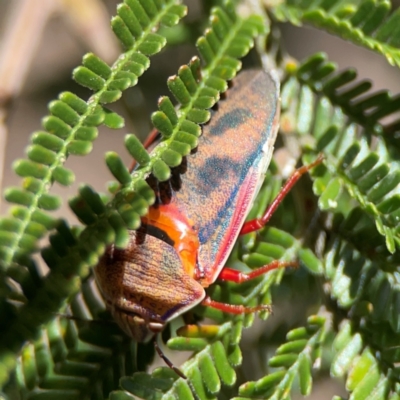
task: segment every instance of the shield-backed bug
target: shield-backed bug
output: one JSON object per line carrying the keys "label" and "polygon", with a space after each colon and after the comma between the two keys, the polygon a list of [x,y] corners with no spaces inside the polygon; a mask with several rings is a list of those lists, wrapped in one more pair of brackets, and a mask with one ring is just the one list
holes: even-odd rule
{"label": "shield-backed bug", "polygon": [[128,247],[122,250],[111,246],[106,252],[95,269],[97,282],[109,308],[116,321],[127,334],[138,341],[147,341],[156,333],[160,332],[168,322],[198,304],[212,307],[233,314],[248,313],[270,308],[266,305],[250,307],[216,302],[206,295],[205,289],[218,279],[240,283],[257,277],[271,270],[296,264],[292,262],[275,261],[248,274],[226,267],[225,263],[238,236],[258,230],[266,224],[277,207],[294,183],[313,166],[321,162],[320,157],[313,164],[301,168],[292,175],[274,201],[267,209],[262,218],[244,222],[263,181],[265,173],[270,161],[278,129],[279,107],[279,85],[272,75],[260,70],[248,70],[239,74],[213,114],[210,122],[205,125],[196,150],[185,159],[182,165],[174,170],[170,181],[159,183],[149,177],[156,194],[156,202],[142,219],[142,227],[137,231],[130,231],[130,241]]}

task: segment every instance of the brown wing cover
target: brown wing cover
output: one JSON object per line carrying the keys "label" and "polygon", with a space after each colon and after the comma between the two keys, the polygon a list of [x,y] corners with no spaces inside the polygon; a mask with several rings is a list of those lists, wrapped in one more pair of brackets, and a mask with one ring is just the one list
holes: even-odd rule
{"label": "brown wing cover", "polygon": [[121,250],[112,247],[102,258],[96,269],[96,278],[103,295],[108,304],[112,307],[142,316],[147,321],[156,321],[164,323],[172,316],[178,315],[186,309],[192,307],[204,298],[204,289],[200,284],[188,276],[183,269],[178,254],[172,246],[155,237],[135,231],[130,231],[131,239],[128,248]]}

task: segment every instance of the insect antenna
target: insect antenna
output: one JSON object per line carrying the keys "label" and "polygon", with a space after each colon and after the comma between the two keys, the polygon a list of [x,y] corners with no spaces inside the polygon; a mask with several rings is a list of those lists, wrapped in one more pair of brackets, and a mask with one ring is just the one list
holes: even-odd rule
{"label": "insect antenna", "polygon": [[172,362],[167,358],[160,348],[157,342],[157,337],[155,337],[153,342],[154,344],[155,349],[159,356],[165,363],[168,367],[172,369],[177,375],[186,380],[187,380],[187,378],[183,373],[181,370],[174,366]]}

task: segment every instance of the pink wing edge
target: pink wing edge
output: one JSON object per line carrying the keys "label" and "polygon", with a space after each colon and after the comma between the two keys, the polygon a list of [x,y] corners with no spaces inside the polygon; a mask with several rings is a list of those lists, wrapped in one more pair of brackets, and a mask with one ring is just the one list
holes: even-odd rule
{"label": "pink wing edge", "polygon": [[231,223],[225,234],[220,246],[220,250],[217,254],[213,268],[214,272],[209,282],[214,282],[224,267],[247,216],[250,211],[259,192],[272,157],[274,145],[279,128],[280,102],[279,101],[275,117],[273,123],[270,136],[263,146],[262,150],[265,155],[261,159],[258,165],[250,170],[239,192],[237,204]]}

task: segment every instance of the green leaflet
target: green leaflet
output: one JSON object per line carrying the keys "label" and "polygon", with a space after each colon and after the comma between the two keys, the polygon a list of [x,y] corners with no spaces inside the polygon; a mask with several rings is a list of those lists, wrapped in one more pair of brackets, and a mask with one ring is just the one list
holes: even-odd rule
{"label": "green leaflet", "polygon": [[[2,268],[6,269],[13,265],[17,265],[23,252],[28,258],[34,248],[23,248],[22,243],[28,239],[26,228],[29,224],[35,211],[39,209],[52,210],[59,208],[62,201],[52,199],[47,192],[51,186],[53,179],[66,186],[73,182],[74,175],[63,170],[63,164],[70,154],[83,156],[91,152],[93,140],[97,137],[97,126],[103,124],[114,129],[120,129],[125,125],[121,116],[105,108],[103,104],[116,101],[127,88],[136,85],[138,79],[150,65],[149,56],[159,52],[166,43],[165,38],[155,33],[164,20],[168,26],[175,24],[186,14],[186,7],[173,0],[144,2],[144,6],[136,1],[128,0],[117,8],[118,15],[114,18],[112,24],[114,32],[127,49],[111,67],[92,53],[84,55],[82,65],[74,70],[73,77],[79,83],[95,92],[87,102],[70,92],[62,93],[57,100],[50,103],[49,108],[51,115],[45,118],[43,122],[44,131],[35,132],[32,137],[32,145],[27,152],[28,160],[19,160],[15,165],[16,172],[23,177],[35,177],[41,180],[38,186],[33,193],[25,188],[9,191],[6,197],[8,201],[21,205],[25,205],[28,211],[24,217],[24,223],[19,225],[18,230],[13,232],[15,238],[4,247],[0,245],[2,257],[1,262]],[[136,30],[132,26],[132,20],[137,20],[137,15],[140,15]],[[41,237],[48,232],[45,228]]]}
{"label": "green leaflet", "polygon": [[[51,114],[43,120],[43,130],[34,133],[26,159],[15,162],[15,171],[23,178],[21,188],[9,188],[4,195],[15,204],[9,216],[0,220],[0,257],[7,274],[1,282],[0,321],[7,321],[1,329],[3,343],[0,347],[0,379],[3,393],[23,399],[90,398],[131,399],[133,394],[143,398],[183,399],[200,398],[282,398],[290,393],[310,394],[315,377],[312,372],[319,369],[345,379],[350,399],[399,399],[400,290],[398,285],[400,196],[398,98],[387,91],[370,93],[371,82],[359,82],[353,69],[337,73],[336,66],[319,53],[285,74],[282,89],[282,141],[292,134],[298,147],[306,142],[302,163],[311,162],[320,151],[325,155],[324,164],[310,172],[318,213],[304,215],[310,200],[311,184],[305,176],[279,208],[266,230],[241,238],[227,265],[247,271],[276,259],[299,260],[299,271],[273,273],[241,285],[218,282],[208,290],[213,299],[235,304],[272,304],[284,298],[294,307],[304,302],[303,321],[283,339],[264,332],[256,344],[259,355],[267,362],[265,342],[273,338],[274,356],[268,360],[268,369],[259,380],[244,375],[240,368],[245,354],[239,347],[243,329],[252,325],[255,315],[233,317],[219,311],[199,307],[193,311],[195,318],[211,317],[217,324],[210,330],[199,331],[196,337],[177,336],[175,330],[183,322],[174,320],[167,346],[176,351],[193,351],[193,357],[179,366],[190,380],[179,379],[174,372],[165,366],[145,374],[155,354],[152,345],[137,345],[118,330],[92,286],[90,270],[110,243],[123,247],[128,239],[127,228],[136,229],[155,196],[144,180],[151,172],[161,180],[169,178],[170,170],[196,147],[201,125],[209,119],[209,111],[241,66],[239,59],[253,45],[253,38],[266,30],[260,17],[238,18],[230,5],[211,10],[210,28],[197,42],[200,58],[194,58],[167,82],[179,109],[168,96],[162,97],[151,120],[162,135],[162,143],[149,154],[133,134],[126,135],[125,146],[139,168],[131,175],[117,153],[107,153],[106,161],[115,178],[111,200],[84,185],[69,204],[85,227],[73,229],[47,212],[59,208],[61,199],[48,193],[49,183],[55,181],[68,187],[74,180],[74,172],[62,166],[68,154],[84,156],[90,152],[101,124],[120,130],[124,125],[123,117],[103,105],[116,101],[149,67],[149,57],[164,47],[166,38],[185,32],[185,40],[193,33],[189,24],[177,30],[155,30],[159,22],[170,28],[185,15],[185,8],[176,2],[159,0],[127,0],[119,5],[111,26],[126,51],[111,67],[93,54],[86,55],[74,74],[75,80],[95,91],[89,103],[66,91],[49,106]],[[278,19],[298,24],[306,22],[383,54],[391,64],[399,65],[398,11],[392,11],[389,1],[365,0],[312,1],[289,0],[269,9]],[[277,165],[272,161],[265,183],[249,217],[259,216],[281,187]],[[38,241],[51,231],[50,245],[41,252],[50,272],[45,277],[30,256],[38,248]],[[283,54],[274,37],[270,36],[268,51],[281,63]],[[71,320],[57,316],[69,301],[71,314],[80,320]],[[316,315],[304,323],[305,317],[322,305]],[[393,118],[388,125],[381,121],[385,117]],[[270,315],[264,311],[259,316],[265,319]],[[288,317],[284,330],[293,323]],[[8,283],[13,279],[21,290]]]}
{"label": "green leaflet", "polygon": [[300,384],[301,394],[305,396],[311,392],[312,380],[312,366],[317,360],[320,355],[319,350],[325,338],[327,328],[325,318],[317,316],[309,317],[307,329],[296,329],[288,333],[287,338],[287,342],[279,347],[276,351],[277,355],[269,359],[269,366],[279,369],[255,382],[248,382],[242,385],[239,390],[239,395],[248,398],[257,398],[280,399],[288,395],[294,379],[298,377]]}
{"label": "green leaflet", "polygon": [[[208,120],[208,113],[204,109],[212,106],[219,97],[219,91],[226,89],[225,79],[233,77],[242,64],[235,58],[244,56],[252,46],[252,38],[263,30],[258,18],[238,19],[231,5],[225,8],[213,10],[213,28],[218,30],[220,47],[204,55],[205,67],[200,69],[200,59],[193,59],[189,65],[180,69],[177,77],[193,96],[182,106],[178,119],[167,101],[161,102],[159,114],[162,121],[170,121],[164,143],[153,151],[148,159],[139,153],[141,164],[139,169],[131,176],[117,154],[108,153],[107,160],[110,170],[123,185],[110,205],[104,208],[100,196],[87,186],[82,186],[78,196],[70,200],[70,206],[82,222],[89,226],[77,234],[62,222],[57,225],[57,231],[50,239],[50,246],[42,251],[42,256],[51,271],[43,280],[43,284],[35,291],[29,279],[22,287],[25,294],[31,299],[9,323],[10,330],[4,333],[4,347],[9,346],[18,351],[25,340],[29,340],[36,336],[41,324],[51,320],[66,298],[79,291],[80,279],[87,277],[90,266],[95,265],[108,244],[114,243],[123,247],[127,239],[126,228],[134,229],[139,226],[140,216],[146,213],[148,207],[154,200],[154,194],[144,180],[151,171],[161,180],[168,179],[170,166],[175,166],[180,160],[196,142],[192,140],[200,134],[199,124]],[[92,127],[106,121],[112,113],[98,105],[87,108],[76,97],[66,96],[68,103],[58,102],[52,106],[57,115],[47,123],[60,132],[59,137],[69,136],[69,124],[79,120],[79,112],[84,112],[85,125]],[[75,70],[75,78],[82,84],[104,93],[108,82],[115,76],[117,80],[130,79],[132,84],[136,83],[132,72],[109,71],[105,65],[93,56],[87,56],[84,61],[84,66]],[[136,39],[144,45],[139,50],[146,54],[151,54],[159,38],[151,33],[147,42],[142,35]],[[131,58],[126,56],[122,57],[130,71],[136,67],[131,62],[148,67],[147,60],[141,53],[133,53]],[[140,6],[134,1],[126,1],[130,8],[139,7],[138,20],[141,26],[151,28],[151,24],[142,12],[146,6],[144,1]],[[8,363],[8,354],[0,350],[0,362],[7,366],[2,378],[7,379],[6,371],[12,369],[15,362]],[[86,153],[85,146],[77,141],[71,141],[70,152]],[[14,336],[13,331],[24,326],[24,336]],[[213,102],[196,102],[196,98],[213,97]],[[119,17],[112,23],[120,26],[124,19],[119,12]],[[161,11],[157,12],[156,17],[165,12],[166,7],[157,5]],[[47,305],[38,314],[39,306],[44,300]],[[233,363],[238,363],[238,354],[234,354]],[[127,136],[127,149],[133,145]],[[92,133],[78,128],[82,134]],[[228,69],[221,69],[220,65],[226,65]],[[172,93],[176,96],[176,90],[172,87]],[[65,121],[59,118],[65,114]],[[29,200],[21,198],[24,204]],[[170,7],[177,12],[181,10]],[[127,37],[124,30],[123,39]],[[22,195],[15,191],[17,197]],[[37,269],[33,264],[32,271]],[[50,198],[46,199],[50,206]]]}
{"label": "green leaflet", "polygon": [[319,0],[309,3],[301,0],[287,1],[271,9],[278,20],[283,21],[289,21],[295,25],[309,24],[327,31],[345,39],[379,53],[384,56],[391,65],[400,66],[400,52],[398,46],[400,42],[400,35],[396,28],[400,21],[400,14],[398,10],[391,11],[391,2],[384,0],[369,0],[360,2],[348,0],[342,1],[331,1]]}
{"label": "green leaflet", "polygon": [[[282,96],[282,106],[287,125],[293,130],[312,133],[316,141],[317,150],[330,154],[326,161],[327,168],[316,180],[314,187],[316,194],[320,195],[320,208],[326,210],[340,210],[340,200],[349,195],[356,200],[364,211],[374,222],[377,230],[385,239],[387,249],[392,253],[399,247],[398,216],[399,208],[397,204],[399,193],[394,182],[397,182],[396,164],[389,165],[391,151],[398,151],[398,146],[390,133],[385,131],[379,120],[383,116],[394,114],[400,107],[396,97],[392,97],[388,92],[381,92],[377,95],[368,93],[369,86],[355,82],[356,74],[352,71],[335,72],[334,65],[326,61],[325,55],[317,54],[304,62],[298,69],[295,76],[290,78],[283,89]],[[378,144],[370,145],[367,138],[370,134],[378,137]],[[373,113],[369,112],[370,108],[376,106]],[[298,100],[294,102],[292,96],[296,96]]]}

